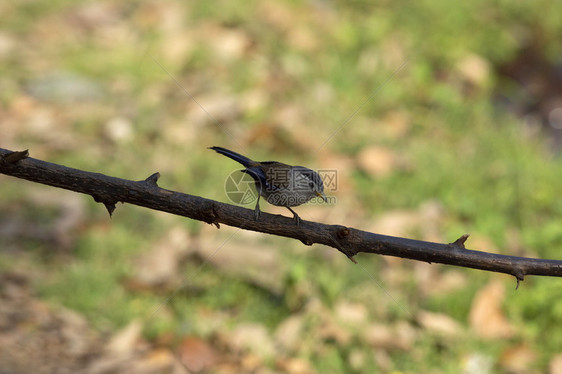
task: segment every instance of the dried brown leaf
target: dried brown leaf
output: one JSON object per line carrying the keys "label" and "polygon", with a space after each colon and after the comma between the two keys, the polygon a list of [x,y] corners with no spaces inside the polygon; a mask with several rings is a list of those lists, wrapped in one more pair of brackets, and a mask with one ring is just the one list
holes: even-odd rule
{"label": "dried brown leaf", "polygon": [[388,148],[377,146],[373,146],[363,149],[357,156],[357,162],[360,168],[374,178],[383,178],[395,171],[398,164],[398,155]]}
{"label": "dried brown leaf", "polygon": [[218,362],[219,357],[215,349],[206,341],[197,337],[185,337],[182,341],[178,349],[178,354],[181,361],[191,372],[206,372],[213,368]]}
{"label": "dried brown leaf", "polygon": [[553,356],[550,360],[549,367],[549,374],[562,374],[562,352],[561,354],[557,354]]}
{"label": "dried brown leaf", "polygon": [[450,317],[444,314],[438,313],[434,313],[426,311],[421,311],[417,313],[417,318],[421,326],[428,331],[442,336],[449,337],[459,337],[463,330],[461,325],[457,321]]}
{"label": "dried brown leaf", "polygon": [[525,373],[529,373],[533,365],[537,358],[537,353],[532,349],[529,346],[521,344],[507,348],[501,355],[499,361],[500,364],[507,372],[515,374],[518,373],[522,374]]}
{"label": "dried brown leaf", "polygon": [[500,279],[495,279],[490,282],[477,293],[472,304],[469,317],[469,321],[472,328],[480,337],[493,339],[498,338],[507,338],[513,336],[514,332],[514,328],[508,321],[501,307],[505,294],[505,288],[503,283]]}

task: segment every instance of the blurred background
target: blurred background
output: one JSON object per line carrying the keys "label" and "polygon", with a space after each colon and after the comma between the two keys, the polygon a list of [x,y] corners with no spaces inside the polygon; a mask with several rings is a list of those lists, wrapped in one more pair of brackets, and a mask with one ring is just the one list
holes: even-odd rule
{"label": "blurred background", "polygon": [[[0,3],[0,147],[15,150],[29,149],[33,158],[138,181],[159,170],[161,187],[226,202],[225,181],[240,166],[206,148],[218,144],[260,160],[274,160],[337,172],[337,187],[328,193],[336,200],[330,206],[310,204],[296,208],[302,219],[349,226],[384,234],[448,243],[469,232],[468,248],[511,255],[562,259],[561,139],[562,123],[562,5],[558,2],[474,1],[466,4],[441,1],[189,1],[14,1]],[[0,365],[2,373],[378,373],[562,373],[562,280],[529,276],[515,292],[515,278],[486,272],[372,255],[358,255],[356,266],[336,250],[223,226],[215,226],[130,205],[119,205],[112,218],[91,197],[0,175]],[[262,204],[263,211],[291,216],[288,210]]]}

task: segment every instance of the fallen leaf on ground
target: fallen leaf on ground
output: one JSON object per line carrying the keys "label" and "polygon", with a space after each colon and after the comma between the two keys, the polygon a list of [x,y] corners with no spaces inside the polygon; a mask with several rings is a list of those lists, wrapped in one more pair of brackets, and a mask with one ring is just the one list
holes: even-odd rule
{"label": "fallen leaf on ground", "polygon": [[416,262],[414,265],[414,275],[421,293],[425,295],[437,295],[442,296],[458,290],[468,285],[469,281],[466,273],[461,271],[452,269],[446,270],[441,267],[423,262]]}
{"label": "fallen leaf on ground", "polygon": [[380,323],[368,325],[363,331],[363,337],[367,343],[377,348],[388,349],[409,350],[412,346],[416,339],[417,334],[414,328],[408,324],[405,323],[392,326]]}
{"label": "fallen leaf on ground", "polygon": [[142,357],[135,357],[129,365],[125,366],[129,372],[137,374],[168,373],[173,368],[177,361],[171,351],[165,348],[157,348],[145,353],[144,351]]}
{"label": "fallen leaf on ground", "polygon": [[456,64],[456,68],[460,73],[462,77],[472,84],[479,87],[483,85],[487,80],[489,76],[490,68],[489,62],[482,57],[474,54],[469,54],[463,58]]}
{"label": "fallen leaf on ground", "polygon": [[352,303],[345,301],[339,301],[335,306],[335,314],[337,319],[343,324],[351,326],[360,327],[366,323],[368,317],[368,313],[367,309],[364,304],[356,303]]}
{"label": "fallen leaf on ground", "polygon": [[491,281],[477,293],[472,303],[469,318],[470,325],[477,335],[484,338],[507,338],[513,336],[514,329],[505,316],[501,307],[505,294],[505,288],[503,283],[499,278]]}
{"label": "fallen leaf on ground", "polygon": [[158,242],[148,251],[138,256],[134,261],[134,266],[133,275],[128,278],[125,283],[129,289],[138,290],[143,290],[157,288],[173,288],[178,287],[180,266],[185,258],[189,255],[191,239],[185,229],[181,227],[174,227]]}
{"label": "fallen leaf on ground", "polygon": [[435,241],[441,241],[442,237],[440,230],[444,215],[444,208],[440,202],[433,200],[428,200],[420,205],[417,210],[397,210],[386,212],[375,221],[368,230],[386,235],[403,237],[407,237],[414,234],[424,240]]}
{"label": "fallen leaf on ground", "polygon": [[106,351],[114,355],[119,356],[124,356],[132,353],[134,350],[137,344],[141,339],[142,325],[139,320],[135,320],[130,323],[124,328],[116,332],[106,346]]}
{"label": "fallen leaf on ground", "polygon": [[383,125],[384,125],[383,129],[387,135],[391,138],[396,139],[400,139],[406,135],[410,131],[411,127],[411,121],[408,113],[403,111],[393,111],[386,114],[382,121]]}
{"label": "fallen leaf on ground", "polygon": [[283,350],[288,351],[292,351],[297,350],[301,342],[301,336],[303,329],[303,320],[302,316],[298,315],[292,315],[284,320],[277,328],[274,336],[276,344],[280,346]]}
{"label": "fallen leaf on ground", "polygon": [[562,374],[562,354],[555,354],[551,359],[549,365],[549,374]]}
{"label": "fallen leaf on ground", "polygon": [[304,318],[312,324],[311,328],[316,331],[315,336],[319,341],[334,341],[339,345],[345,346],[350,342],[353,336],[351,331],[343,326],[336,319],[333,314],[333,311],[325,306],[318,298],[312,295],[304,309]]}
{"label": "fallen leaf on ground", "polygon": [[290,358],[286,359],[282,359],[278,360],[277,364],[277,368],[289,374],[312,374],[316,373],[316,372],[309,362],[303,359],[295,358]]}
{"label": "fallen leaf on ground", "polygon": [[205,241],[197,251],[198,255],[219,269],[232,276],[241,278],[253,284],[269,291],[275,294],[280,294],[283,289],[284,276],[288,270],[287,265],[283,262],[277,249],[272,247],[270,248],[263,244],[257,243],[254,245],[241,244],[229,242],[228,249],[216,250],[217,244],[213,244],[209,241]]}
{"label": "fallen leaf on ground", "polygon": [[[208,46],[209,45],[217,58],[226,61],[242,58],[250,48],[252,44],[252,40],[247,32],[245,32],[243,28],[224,27],[220,27],[213,23],[209,23],[203,25],[199,31],[204,34],[209,40]],[[210,113],[214,113],[211,110]]]}
{"label": "fallen leaf on ground", "polygon": [[373,146],[363,149],[357,156],[357,162],[360,168],[367,172],[371,177],[378,178],[386,177],[395,170],[398,164],[398,155],[388,148],[377,146]]}
{"label": "fallen leaf on ground", "polygon": [[501,354],[499,361],[500,365],[509,373],[528,373],[537,358],[536,352],[529,347],[525,345],[521,344],[521,345],[514,346],[507,349]]}
{"label": "fallen leaf on ground", "polygon": [[181,343],[178,349],[178,353],[181,361],[190,371],[195,372],[208,371],[214,367],[218,362],[218,355],[214,348],[206,341],[197,337],[186,337]]}
{"label": "fallen leaf on ground", "polygon": [[274,355],[275,351],[273,342],[268,332],[264,326],[260,324],[248,323],[244,323],[239,325],[236,329],[229,334],[229,343],[234,350],[241,352],[247,351],[255,354],[262,358],[268,358]]}
{"label": "fallen leaf on ground", "polygon": [[435,313],[424,311],[420,311],[417,315],[417,319],[421,326],[430,332],[438,334],[443,336],[450,337],[459,336],[462,332],[462,326],[455,320],[447,315],[439,313]]}

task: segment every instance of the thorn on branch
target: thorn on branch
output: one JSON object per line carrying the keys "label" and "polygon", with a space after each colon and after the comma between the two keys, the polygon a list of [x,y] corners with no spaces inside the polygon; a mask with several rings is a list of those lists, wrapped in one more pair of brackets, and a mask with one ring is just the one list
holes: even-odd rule
{"label": "thorn on branch", "polygon": [[[333,244],[335,248],[336,248],[342,253],[351,261],[357,265],[357,261],[353,258],[357,253],[355,252],[351,252],[345,249],[343,245],[337,240],[330,236],[330,240]],[[340,227],[336,232],[336,237],[342,239],[347,236],[348,236],[350,232],[348,228],[346,227]]]}
{"label": "thorn on branch", "polygon": [[29,152],[27,148],[26,150],[22,151],[17,151],[11,152],[3,156],[0,157],[3,162],[12,164],[29,157]]}
{"label": "thorn on branch", "polygon": [[301,239],[300,241],[305,245],[310,246],[314,244],[314,242],[307,238],[308,239]]}
{"label": "thorn on branch", "polygon": [[111,219],[112,216],[113,211],[114,212],[116,208],[116,204],[112,203],[103,202],[103,203],[107,210]]}
{"label": "thorn on branch", "polygon": [[98,195],[92,195],[93,198],[95,202],[102,203],[103,203],[107,210],[111,219],[112,215],[112,214],[115,210],[117,201],[109,201],[104,199]]}
{"label": "thorn on branch", "polygon": [[516,286],[516,290],[519,288],[520,282],[524,280],[524,274],[522,270],[518,268],[515,268],[514,270],[514,274],[513,274],[516,278],[517,282]]}
{"label": "thorn on branch", "polygon": [[150,185],[154,187],[158,187],[157,182],[160,177],[160,173],[158,172],[155,173],[151,175],[143,181]]}
{"label": "thorn on branch", "polygon": [[451,243],[448,244],[448,245],[457,249],[466,249],[464,244],[468,238],[469,236],[469,234],[464,234],[455,241]]}
{"label": "thorn on branch", "polygon": [[219,228],[220,230],[220,225],[218,221],[217,220],[219,216],[218,212],[217,212],[215,204],[212,204],[211,214],[212,218],[212,220],[206,222],[209,224],[212,224],[216,226],[218,230]]}

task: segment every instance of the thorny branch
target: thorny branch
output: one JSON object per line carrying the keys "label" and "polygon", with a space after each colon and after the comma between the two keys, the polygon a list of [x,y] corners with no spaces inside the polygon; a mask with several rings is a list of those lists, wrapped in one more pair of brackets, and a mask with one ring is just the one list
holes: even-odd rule
{"label": "thorny branch", "polygon": [[375,234],[340,225],[330,225],[302,220],[300,226],[296,226],[292,218],[264,213],[257,222],[254,218],[255,211],[195,196],[160,188],[157,184],[159,173],[155,173],[141,181],[133,181],[75,169],[28,157],[28,151],[14,152],[0,148],[0,173],[31,181],[90,195],[98,202],[103,203],[111,216],[118,202],[128,203],[187,217],[215,225],[220,229],[220,223],[248,230],[297,239],[307,245],[318,243],[336,248],[353,261],[353,256],[362,252],[394,256],[432,263],[440,263],[510,274],[517,278],[517,287],[526,275],[562,276],[562,261],[510,256],[465,249],[464,244],[469,235],[464,235],[452,243],[443,244]]}

